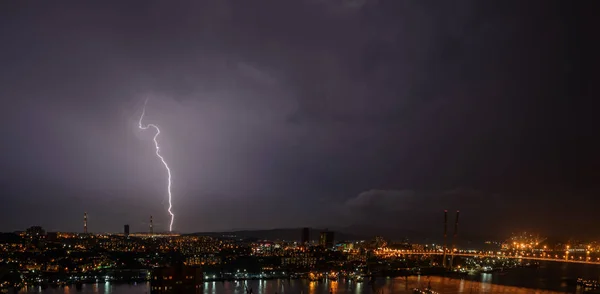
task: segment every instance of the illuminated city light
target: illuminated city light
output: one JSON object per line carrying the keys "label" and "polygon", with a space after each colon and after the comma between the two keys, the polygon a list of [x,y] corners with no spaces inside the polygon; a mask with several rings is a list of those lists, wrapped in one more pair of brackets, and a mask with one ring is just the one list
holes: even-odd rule
{"label": "illuminated city light", "polygon": [[171,187],[172,183],[171,178],[171,171],[168,165],[165,160],[160,153],[160,148],[157,139],[160,133],[160,129],[155,124],[151,124],[143,125],[142,122],[145,114],[145,110],[148,99],[146,99],[142,113],[140,117],[139,124],[139,128],[143,130],[147,130],[149,128],[153,128],[157,131],[153,139],[156,150],[156,154],[159,158],[165,167],[167,171],[168,177],[168,184],[167,188],[168,196],[168,200],[169,204],[168,211],[171,216],[171,220],[169,226],[169,230],[171,233],[175,215],[174,215],[172,211],[172,198]]}

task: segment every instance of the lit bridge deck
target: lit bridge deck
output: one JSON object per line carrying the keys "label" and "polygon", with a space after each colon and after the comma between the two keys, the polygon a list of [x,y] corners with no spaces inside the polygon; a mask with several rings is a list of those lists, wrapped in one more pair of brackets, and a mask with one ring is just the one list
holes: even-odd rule
{"label": "lit bridge deck", "polygon": [[[472,252],[458,251],[453,254],[448,250],[445,255],[450,256],[475,257],[488,258],[498,258],[519,259],[539,261],[564,262],[565,263],[594,264],[600,265],[600,257],[595,257],[593,258],[588,255],[584,254],[583,255],[570,253],[566,255],[553,254],[535,254],[529,253],[524,255],[516,254],[506,254],[490,252]],[[376,250],[375,253],[379,256],[386,256],[390,257],[394,256],[413,255],[443,255],[444,251],[426,250]],[[578,255],[576,257],[572,255]]]}

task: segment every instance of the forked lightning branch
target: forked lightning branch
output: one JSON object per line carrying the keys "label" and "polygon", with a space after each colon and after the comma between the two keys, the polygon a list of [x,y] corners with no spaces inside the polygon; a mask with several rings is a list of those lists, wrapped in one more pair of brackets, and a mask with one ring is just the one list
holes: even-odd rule
{"label": "forked lightning branch", "polygon": [[160,133],[160,130],[158,126],[154,124],[148,124],[144,125],[143,120],[145,113],[146,105],[148,100],[145,100],[144,106],[139,122],[139,129],[146,130],[150,128],[153,128],[157,131],[153,138],[156,150],[156,154],[163,164],[167,172],[167,184],[168,202],[169,204],[168,211],[171,216],[171,220],[169,226],[169,231],[172,231],[174,220],[175,216],[172,211],[172,195],[171,191],[172,181],[171,171],[167,163],[161,154],[159,145],[158,141],[158,137]]}

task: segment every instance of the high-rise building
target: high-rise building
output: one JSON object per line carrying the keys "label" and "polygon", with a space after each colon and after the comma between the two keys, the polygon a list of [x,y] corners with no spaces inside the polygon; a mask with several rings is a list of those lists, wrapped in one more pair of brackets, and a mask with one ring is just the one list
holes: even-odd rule
{"label": "high-rise building", "polygon": [[149,225],[150,235],[153,235],[153,218],[154,217],[150,216],[150,223]]}
{"label": "high-rise building", "polygon": [[125,224],[127,225],[124,225],[124,235],[125,237],[129,237],[130,232],[130,228],[129,225]]}
{"label": "high-rise building", "polygon": [[328,248],[332,248],[334,245],[334,232],[325,230],[327,231],[321,232],[319,241],[319,245]]}
{"label": "high-rise building", "polygon": [[302,245],[308,245],[310,242],[310,229],[306,227],[302,229],[301,242]]}

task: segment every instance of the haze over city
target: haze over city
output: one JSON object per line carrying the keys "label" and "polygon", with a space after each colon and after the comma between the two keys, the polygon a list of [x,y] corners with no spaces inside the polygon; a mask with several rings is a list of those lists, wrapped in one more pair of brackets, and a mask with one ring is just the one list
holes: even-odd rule
{"label": "haze over city", "polygon": [[0,138],[0,192],[3,210],[0,216],[0,231],[14,231],[41,224],[47,231],[82,231],[82,214],[87,211],[90,232],[120,232],[129,223],[132,231],[146,231],[150,214],[157,230],[167,231],[169,222],[165,168],[155,156],[152,131],[139,130],[138,123],[146,98],[146,122],[161,126],[160,148],[173,173],[174,231],[183,232],[312,227],[364,232],[373,227],[390,236],[403,236],[408,230],[440,235],[442,210],[460,210],[464,235],[507,235],[512,232],[533,230],[548,235],[589,238],[600,236],[597,226],[599,145],[597,125],[598,63],[593,2],[527,1],[303,1],[199,1],[189,2],[143,1],[80,3],[62,6],[49,3],[4,2],[0,4]]}

